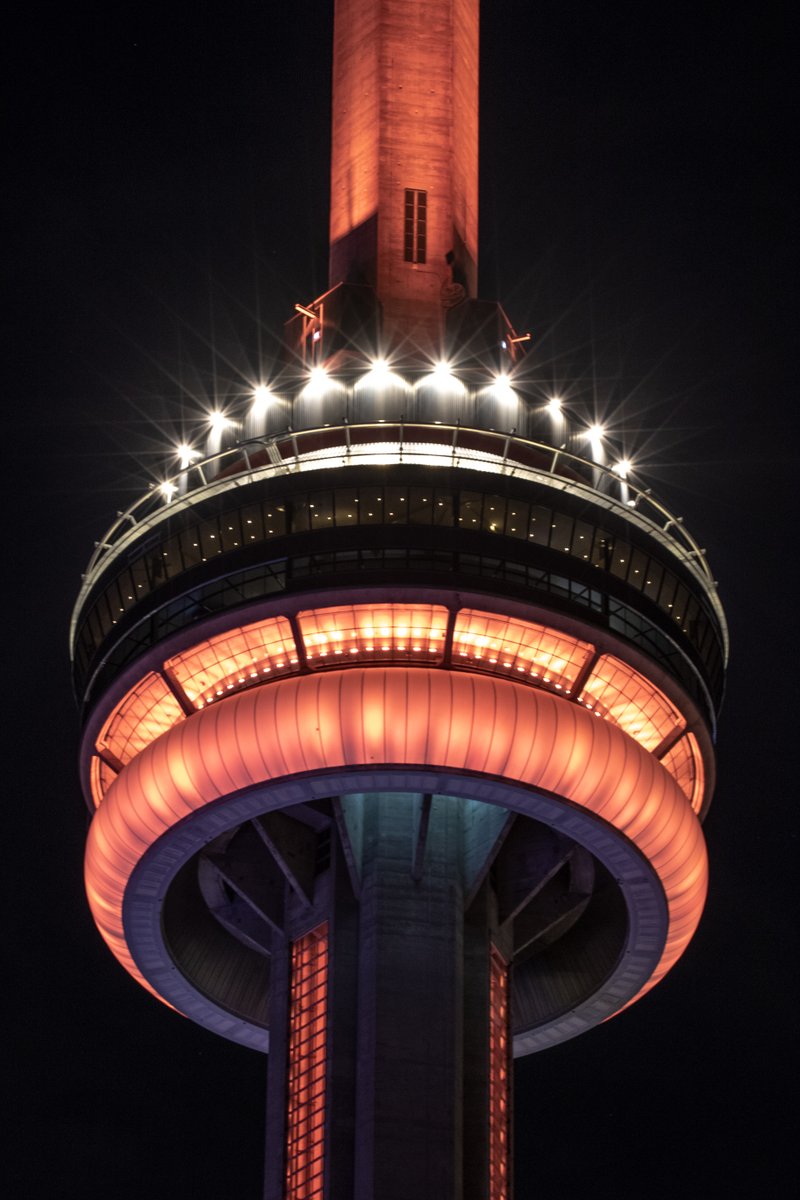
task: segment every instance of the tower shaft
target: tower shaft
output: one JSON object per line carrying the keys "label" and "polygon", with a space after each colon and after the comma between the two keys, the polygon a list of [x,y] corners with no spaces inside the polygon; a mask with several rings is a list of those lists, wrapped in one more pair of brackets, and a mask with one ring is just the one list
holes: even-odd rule
{"label": "tower shaft", "polygon": [[507,980],[505,963],[514,950],[509,930],[501,928],[491,887],[481,886],[471,901],[467,889],[465,852],[475,807],[451,796],[382,792],[339,797],[339,819],[331,834],[330,876],[319,880],[312,908],[287,898],[284,929],[272,945],[271,1036],[268,1076],[268,1137],[265,1200],[323,1195],[350,1200],[503,1200],[507,1197],[510,1093],[508,1011],[492,1000],[493,965],[497,962]]}
{"label": "tower shaft", "polygon": [[412,352],[439,353],[443,308],[459,298],[476,295],[478,190],[478,0],[337,0],[334,45],[330,241],[330,287],[342,282],[374,286],[383,307],[383,330],[386,344]]}

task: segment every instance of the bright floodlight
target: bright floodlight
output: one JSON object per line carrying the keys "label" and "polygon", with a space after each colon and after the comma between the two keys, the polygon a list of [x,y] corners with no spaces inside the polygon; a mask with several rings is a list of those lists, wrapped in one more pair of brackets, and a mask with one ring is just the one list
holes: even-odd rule
{"label": "bright floodlight", "polygon": [[168,481],[165,481],[159,484],[159,491],[166,501],[169,502],[178,490],[176,485]]}
{"label": "bright floodlight", "polygon": [[626,458],[623,458],[613,465],[612,470],[623,480],[627,478],[632,469],[632,464],[630,460]]}
{"label": "bright floodlight", "polygon": [[385,388],[393,384],[397,386],[407,386],[403,380],[392,372],[389,362],[382,357],[371,361],[369,369],[357,382],[357,387],[362,385],[379,389]]}
{"label": "bright floodlight", "polygon": [[266,410],[272,397],[270,389],[265,384],[259,384],[254,388],[253,397],[252,410],[257,415],[263,414]]}
{"label": "bright floodlight", "polygon": [[595,423],[587,430],[587,437],[593,442],[598,442],[602,440],[605,434],[605,430],[602,425]]}
{"label": "bright floodlight", "polygon": [[449,391],[463,391],[463,385],[456,377],[452,371],[451,365],[445,361],[440,361],[436,363],[431,372],[426,378],[437,390],[442,392]]}
{"label": "bright floodlight", "polygon": [[216,410],[209,414],[208,420],[210,428],[213,433],[221,433],[233,423],[227,418],[223,412]]}
{"label": "bright floodlight", "polygon": [[179,465],[182,470],[187,469],[198,456],[198,452],[193,449],[188,443],[181,443],[176,448],[176,455],[179,461]]}
{"label": "bright floodlight", "polygon": [[557,417],[561,415],[562,409],[562,399],[558,396],[553,396],[548,398],[546,408],[551,417]]}
{"label": "bright floodlight", "polygon": [[492,386],[492,390],[499,399],[510,401],[516,399],[516,394],[507,375],[503,373],[499,373],[494,379]]}

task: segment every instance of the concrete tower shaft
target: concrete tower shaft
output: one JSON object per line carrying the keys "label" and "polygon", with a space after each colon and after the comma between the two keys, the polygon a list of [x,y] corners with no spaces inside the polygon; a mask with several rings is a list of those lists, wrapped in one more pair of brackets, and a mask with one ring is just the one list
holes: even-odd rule
{"label": "concrete tower shaft", "polygon": [[383,332],[387,345],[436,355],[442,342],[442,309],[465,296],[476,296],[478,215],[478,82],[479,0],[337,0],[334,44],[330,238],[330,283],[368,284],[376,290],[383,309]]}

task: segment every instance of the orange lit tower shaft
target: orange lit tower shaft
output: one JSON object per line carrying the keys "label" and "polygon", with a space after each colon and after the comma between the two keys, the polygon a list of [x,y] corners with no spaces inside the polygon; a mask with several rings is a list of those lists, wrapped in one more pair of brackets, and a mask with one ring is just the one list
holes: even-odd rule
{"label": "orange lit tower shaft", "polygon": [[438,353],[441,341],[443,304],[476,294],[478,217],[478,79],[479,3],[473,0],[337,0],[334,47],[330,238],[330,287],[344,282],[374,286],[382,305],[385,342],[409,352]]}

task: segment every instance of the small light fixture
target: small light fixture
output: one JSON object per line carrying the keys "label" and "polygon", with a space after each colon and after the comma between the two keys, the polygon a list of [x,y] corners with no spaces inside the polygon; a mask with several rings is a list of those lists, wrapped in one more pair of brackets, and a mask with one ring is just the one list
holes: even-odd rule
{"label": "small light fixture", "polygon": [[216,410],[209,414],[208,421],[210,428],[213,433],[219,434],[234,423],[221,411]]}
{"label": "small light fixture", "polygon": [[253,391],[252,404],[252,413],[255,415],[263,415],[273,398],[273,396],[268,386],[264,384],[258,384]]}
{"label": "small light fixture", "polygon": [[199,453],[195,450],[187,443],[181,443],[176,447],[175,452],[179,462],[180,469],[185,470],[191,465],[193,461],[199,457]]}

